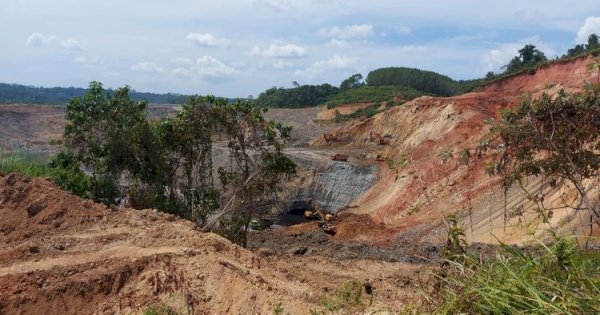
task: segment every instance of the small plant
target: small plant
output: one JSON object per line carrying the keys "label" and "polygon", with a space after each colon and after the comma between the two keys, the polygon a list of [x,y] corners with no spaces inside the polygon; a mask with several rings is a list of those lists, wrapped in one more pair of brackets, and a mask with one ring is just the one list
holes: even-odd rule
{"label": "small plant", "polygon": [[470,156],[471,156],[469,149],[466,148],[461,151],[460,160],[461,164],[464,165],[468,165],[470,160]]}
{"label": "small plant", "polygon": [[282,315],[284,312],[284,310],[281,299],[280,301],[279,299],[275,304],[273,308],[273,315]]}
{"label": "small plant", "polygon": [[438,155],[441,159],[442,160],[442,164],[445,164],[447,161],[448,160],[452,159],[454,156],[452,149],[448,149],[450,150],[443,151]]}
{"label": "small plant", "polygon": [[348,307],[356,307],[362,305],[362,289],[363,287],[360,282],[356,280],[352,280],[342,284],[332,295],[326,296],[323,300],[323,304],[327,310],[332,312]]}
{"label": "small plant", "polygon": [[145,315],[178,315],[178,313],[171,307],[167,305],[162,305],[160,306],[152,306],[144,310],[143,313]]}
{"label": "small plant", "polygon": [[417,204],[412,205],[409,209],[407,213],[408,216],[418,213],[421,209],[421,204],[417,203]]}
{"label": "small plant", "polygon": [[468,245],[465,239],[465,234],[463,226],[459,226],[458,217],[455,215],[451,215],[447,217],[448,227],[448,232],[447,241],[444,250],[445,255],[447,259],[452,260],[456,260],[466,254],[466,248]]}

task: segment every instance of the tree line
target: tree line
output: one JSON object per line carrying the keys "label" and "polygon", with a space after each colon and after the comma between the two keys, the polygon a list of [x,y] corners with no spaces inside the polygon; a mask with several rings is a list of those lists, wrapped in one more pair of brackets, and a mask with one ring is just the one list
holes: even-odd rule
{"label": "tree line", "polygon": [[[40,104],[59,105],[64,105],[74,98],[84,96],[88,90],[83,88],[69,87],[53,87],[49,88],[30,86],[15,84],[0,83],[0,103]],[[182,104],[187,100],[188,96],[186,95],[171,93],[164,94],[130,91],[131,98],[136,101],[146,100],[150,103],[157,104]]]}

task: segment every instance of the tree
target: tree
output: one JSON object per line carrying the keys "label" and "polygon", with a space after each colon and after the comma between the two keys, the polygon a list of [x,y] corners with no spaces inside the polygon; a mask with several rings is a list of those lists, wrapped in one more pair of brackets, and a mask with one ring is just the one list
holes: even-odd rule
{"label": "tree", "polygon": [[398,67],[390,67],[388,68],[382,68],[371,71],[367,76],[366,82],[368,86],[403,86],[410,87],[427,94],[446,96],[455,95],[461,92],[461,87],[459,83],[446,76],[430,71],[426,71],[414,68]]}
{"label": "tree", "polygon": [[[240,245],[246,245],[246,232],[252,218],[259,215],[262,208],[269,203],[282,179],[295,173],[295,164],[282,153],[289,140],[291,128],[276,122],[268,121],[262,116],[264,109],[247,100],[241,100],[231,103],[226,99],[211,96],[201,97],[190,97],[176,117],[167,117],[151,123],[147,119],[144,111],[146,103],[131,101],[128,87],[117,89],[113,95],[105,91],[100,82],[92,82],[88,93],[83,97],[72,100],[67,107],[67,123],[64,136],[66,145],[77,164],[91,172],[91,195],[95,200],[109,204],[126,197],[134,208],[156,208],[190,220],[207,230],[215,230]],[[226,140],[226,153],[218,166],[213,162],[215,138]],[[119,182],[128,182],[128,190],[121,189]],[[68,162],[68,155],[59,163]]]}
{"label": "tree", "polygon": [[594,34],[589,35],[588,39],[588,43],[586,47],[587,50],[590,51],[595,50],[600,48],[600,42],[599,38],[597,34],[593,33]]}
{"label": "tree", "polygon": [[582,54],[586,52],[586,49],[584,45],[583,44],[579,44],[574,47],[575,48],[568,49],[566,56],[569,57],[574,57]]}
{"label": "tree", "polygon": [[541,62],[547,61],[547,59],[543,52],[537,49],[534,45],[529,44],[526,45],[518,51],[519,55],[514,57],[509,63],[503,67],[506,73],[510,73],[519,71],[528,68],[537,66]]}
{"label": "tree", "polygon": [[273,87],[260,94],[256,101],[260,106],[267,107],[294,108],[310,107],[322,104],[329,100],[331,97],[337,94],[339,89],[329,84],[323,84],[321,85],[307,85],[297,86],[289,89]]}
{"label": "tree", "polygon": [[340,86],[340,90],[345,90],[355,88],[363,85],[365,84],[361,81],[364,77],[360,74],[353,74],[353,75],[343,81],[342,82]]}
{"label": "tree", "polygon": [[118,88],[113,95],[107,92],[99,82],[91,82],[87,93],[82,97],[75,98],[68,103],[66,109],[66,118],[68,122],[65,128],[64,137],[66,148],[74,153],[79,164],[91,172],[91,196],[94,200],[108,204],[116,203],[120,194],[118,183],[123,170],[135,170],[138,162],[135,151],[136,135],[147,123],[145,111],[146,102],[135,102],[131,100],[129,87]]}
{"label": "tree", "polygon": [[526,99],[514,110],[503,113],[502,119],[493,126],[490,135],[496,141],[495,145],[501,152],[499,160],[492,172],[503,175],[505,187],[521,182],[524,177],[541,175],[563,179],[571,183],[579,194],[582,203],[589,212],[593,222],[600,225],[600,208],[589,199],[585,180],[599,176],[600,163],[600,90],[596,85],[579,94],[568,94],[561,91],[555,98],[545,94],[536,100]]}

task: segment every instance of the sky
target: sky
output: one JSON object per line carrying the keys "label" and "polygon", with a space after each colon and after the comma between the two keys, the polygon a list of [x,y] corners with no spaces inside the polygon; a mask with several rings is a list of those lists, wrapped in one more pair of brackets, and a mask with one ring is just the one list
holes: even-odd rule
{"label": "sky", "polygon": [[457,80],[481,77],[489,71],[498,71],[526,44],[534,44],[549,57],[559,56],[576,44],[586,42],[588,34],[600,32],[600,2],[596,0],[514,0],[494,1],[472,0],[369,0],[126,0],[0,0],[0,82],[49,87],[58,86],[86,87],[91,80],[99,81],[112,88],[128,85],[137,91],[162,93],[207,94],[231,97],[255,96],[270,87],[291,87],[293,81],[303,84],[336,84],[355,73],[367,75],[369,71],[382,67],[403,66],[439,72]]}

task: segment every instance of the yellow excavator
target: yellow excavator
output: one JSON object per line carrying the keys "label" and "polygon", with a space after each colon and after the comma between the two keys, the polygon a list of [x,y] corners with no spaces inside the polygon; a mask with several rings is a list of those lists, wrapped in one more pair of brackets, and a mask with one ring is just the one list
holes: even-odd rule
{"label": "yellow excavator", "polygon": [[335,220],[335,216],[333,214],[325,212],[324,210],[319,208],[320,207],[315,206],[315,211],[307,210],[304,213],[305,218],[309,220],[318,220],[320,221],[318,225],[325,233],[332,235],[336,234],[335,225],[331,222]]}

